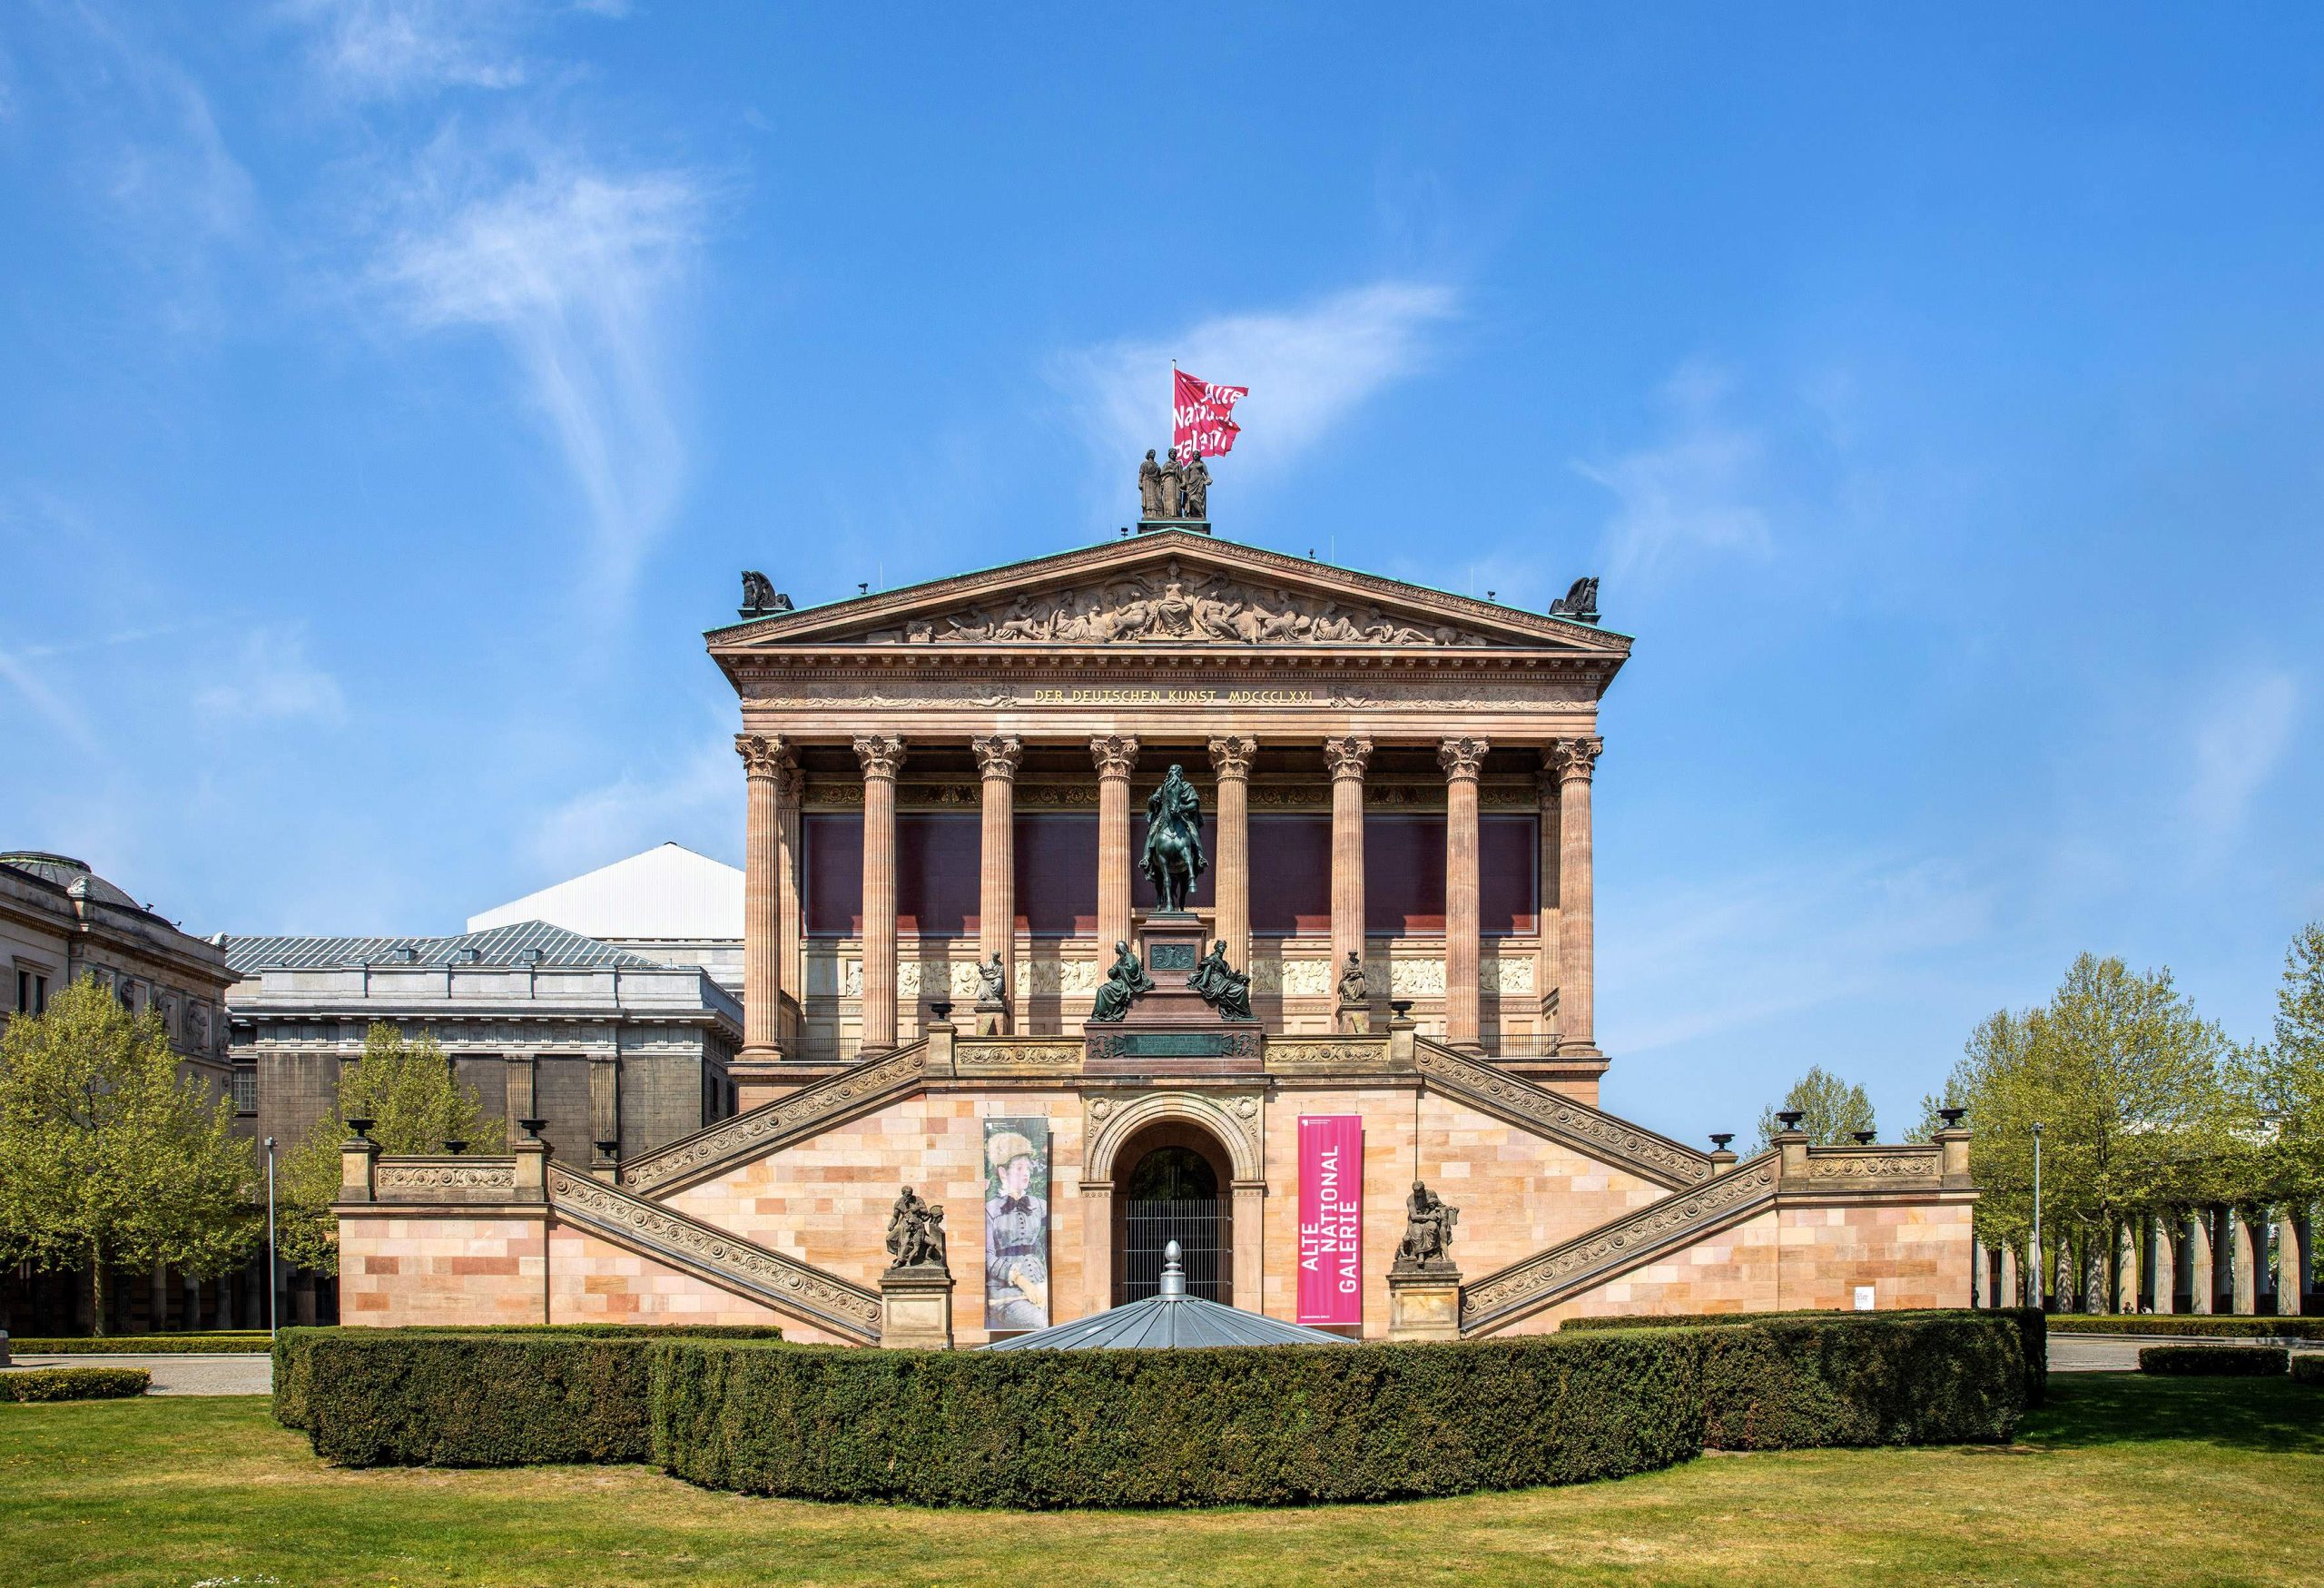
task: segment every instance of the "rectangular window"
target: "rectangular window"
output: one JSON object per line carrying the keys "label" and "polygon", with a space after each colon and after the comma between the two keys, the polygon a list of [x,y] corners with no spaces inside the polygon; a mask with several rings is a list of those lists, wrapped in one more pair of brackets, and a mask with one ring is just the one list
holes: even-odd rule
{"label": "rectangular window", "polygon": [[1038,937],[1092,936],[1096,931],[1098,820],[1093,814],[1018,815],[1012,824],[1016,927]]}
{"label": "rectangular window", "polygon": [[257,1110],[258,1096],[258,1080],[255,1067],[237,1066],[231,1071],[231,1094],[235,1112],[243,1115],[254,1114]]}
{"label": "rectangular window", "polygon": [[1326,935],[1330,932],[1332,824],[1329,814],[1252,815],[1248,820],[1250,920],[1254,932],[1269,935],[1290,933]]}
{"label": "rectangular window", "polygon": [[14,1007],[15,1011],[27,1013],[35,1012],[33,1001],[33,972],[19,969],[16,973],[15,1001]]}

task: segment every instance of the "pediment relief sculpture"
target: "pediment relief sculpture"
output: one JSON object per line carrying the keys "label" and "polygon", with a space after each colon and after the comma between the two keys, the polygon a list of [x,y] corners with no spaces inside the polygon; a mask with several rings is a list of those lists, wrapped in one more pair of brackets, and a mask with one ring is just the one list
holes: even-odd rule
{"label": "pediment relief sculpture", "polygon": [[1099,645],[1119,643],[1225,645],[1356,645],[1416,646],[1482,646],[1494,642],[1478,630],[1393,616],[1373,602],[1348,602],[1209,573],[1182,573],[1174,567],[1151,575],[1137,574],[931,616],[916,616],[864,636],[870,644],[985,645]]}

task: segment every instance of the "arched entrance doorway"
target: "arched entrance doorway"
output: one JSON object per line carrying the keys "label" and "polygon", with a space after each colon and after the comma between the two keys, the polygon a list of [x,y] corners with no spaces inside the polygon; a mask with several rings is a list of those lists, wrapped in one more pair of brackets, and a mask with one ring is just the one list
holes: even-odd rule
{"label": "arched entrance doorway", "polygon": [[1227,1305],[1233,1305],[1232,1159],[1226,1149],[1204,1128],[1181,1119],[1164,1119],[1146,1125],[1125,1141],[1115,1157],[1112,1306],[1151,1297],[1158,1289],[1166,1245],[1178,1241],[1190,1295]]}

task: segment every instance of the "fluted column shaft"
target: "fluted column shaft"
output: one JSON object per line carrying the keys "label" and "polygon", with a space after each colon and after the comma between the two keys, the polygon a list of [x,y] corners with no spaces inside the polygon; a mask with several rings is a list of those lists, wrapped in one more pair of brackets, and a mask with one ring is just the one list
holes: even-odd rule
{"label": "fluted column shaft", "polygon": [[2158,1314],[2170,1314],[2173,1309],[2173,1297],[2176,1286],[2176,1222],[2173,1214],[2167,1210],[2149,1219],[2149,1237],[2152,1258],[2150,1265],[2153,1310]]}
{"label": "fluted column shaft", "polygon": [[1590,793],[1595,762],[1602,749],[1602,739],[1592,737],[1556,740],[1550,754],[1559,784],[1560,858],[1561,1051],[1594,1055],[1594,939]]}
{"label": "fluted column shaft", "polygon": [[2234,1291],[2233,1311],[2240,1316],[2256,1315],[2260,1283],[2266,1261],[2266,1209],[2247,1207],[2230,1209],[2230,1228],[2233,1231]]}
{"label": "fluted column shaft", "polygon": [[[800,999],[805,984],[802,876],[802,812],[804,786],[803,774],[794,763],[780,776],[777,859],[780,939],[778,1001]],[[801,1056],[803,1031],[793,1028],[783,1031],[779,1040],[793,1058]],[[779,1021],[786,1013],[779,1009]]]}
{"label": "fluted column shaft", "polygon": [[1490,741],[1472,736],[1443,740],[1437,756],[1447,779],[1447,843],[1445,870],[1446,1039],[1450,1044],[1474,1049],[1480,1043],[1480,996],[1481,945],[1479,849],[1479,777]]}
{"label": "fluted column shaft", "polygon": [[1560,946],[1561,847],[1561,807],[1558,797],[1558,779],[1554,769],[1545,764],[1538,775],[1537,848],[1539,859],[1537,909],[1538,950],[1535,985],[1544,1035],[1562,1029],[1551,1002],[1553,996],[1561,999],[1563,977]]}
{"label": "fluted column shaft", "polygon": [[1139,746],[1136,736],[1114,735],[1092,738],[1090,748],[1099,775],[1098,900],[1098,955],[1101,965],[1110,962],[1113,944],[1132,938],[1131,864],[1129,835],[1130,775],[1136,766]]}
{"label": "fluted column shaft", "polygon": [[2206,1315],[2213,1312],[2217,1290],[2211,1209],[2198,1207],[2186,1218],[2190,1313]]}
{"label": "fluted column shaft", "polygon": [[1016,1004],[1013,816],[1013,781],[1022,758],[1022,743],[1017,736],[993,736],[971,740],[981,774],[981,810],[979,959],[987,964],[998,954],[1002,965],[1003,985],[1009,992],[1009,1018],[1013,1024]]}
{"label": "fluted column shaft", "polygon": [[891,736],[861,735],[853,745],[863,771],[862,921],[862,1051],[877,1051],[895,1047],[897,1035],[897,902],[895,861],[895,776],[906,753],[901,739]]}
{"label": "fluted column shaft", "polygon": [[1216,777],[1216,824],[1214,883],[1216,938],[1226,941],[1229,963],[1247,972],[1250,963],[1248,812],[1248,776],[1257,744],[1252,736],[1229,736],[1210,738],[1207,748]]}
{"label": "fluted column shaft", "polygon": [[747,780],[744,900],[744,1044],[740,1057],[748,1060],[778,1058],[782,1041],[781,1021],[783,947],[781,908],[782,812],[792,761],[787,744],[778,735],[743,734],[736,736],[735,747],[743,763]]}
{"label": "fluted column shaft", "polygon": [[2287,1316],[2302,1316],[2309,1288],[2309,1277],[2314,1256],[2312,1215],[2309,1205],[2303,1202],[2286,1207],[2279,1228],[2279,1313]]}
{"label": "fluted column shaft", "polygon": [[1366,735],[1341,735],[1325,740],[1324,753],[1332,778],[1331,979],[1334,983],[1346,966],[1352,953],[1361,964],[1365,941],[1365,906],[1364,868],[1364,775],[1374,744]]}

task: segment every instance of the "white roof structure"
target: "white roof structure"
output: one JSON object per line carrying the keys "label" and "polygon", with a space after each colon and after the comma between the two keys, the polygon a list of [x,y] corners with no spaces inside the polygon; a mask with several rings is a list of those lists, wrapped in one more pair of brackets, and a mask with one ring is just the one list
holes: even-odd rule
{"label": "white roof structure", "polygon": [[544,921],[589,937],[609,941],[738,941],[743,936],[743,872],[671,842],[468,918],[470,933],[525,921]]}

